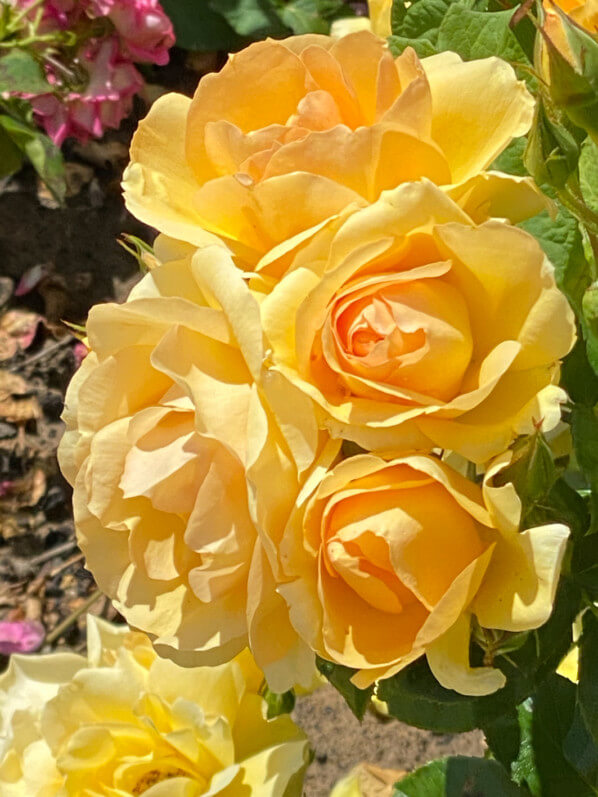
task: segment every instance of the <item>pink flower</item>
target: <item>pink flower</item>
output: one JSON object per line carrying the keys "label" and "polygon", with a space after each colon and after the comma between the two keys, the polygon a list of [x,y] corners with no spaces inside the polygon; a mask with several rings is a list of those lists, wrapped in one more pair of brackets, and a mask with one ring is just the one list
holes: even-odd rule
{"label": "pink flower", "polygon": [[29,653],[38,649],[41,645],[45,635],[45,631],[43,627],[40,623],[32,621],[13,622],[5,621],[0,621],[0,654],[7,655],[14,653]]}
{"label": "pink flower", "polygon": [[165,65],[169,59],[168,50],[176,43],[172,23],[157,0],[91,0],[91,10],[96,16],[107,15],[114,25],[122,41],[123,50],[127,52],[134,61]]}
{"label": "pink flower", "polygon": [[73,137],[85,142],[90,136],[100,137],[106,129],[117,129],[124,117],[130,113],[132,98],[143,86],[143,79],[131,62],[121,55],[118,39],[114,36],[101,40],[93,39],[89,41],[79,55],[81,66],[89,73],[89,83],[82,93],[72,92],[65,97],[48,94],[32,97],[31,101],[36,118],[56,145],[60,146],[67,137]]}
{"label": "pink flower", "polygon": [[[59,28],[64,30],[72,27],[79,20],[82,15],[83,10],[80,3],[75,0],[46,0],[43,6],[43,25],[39,32],[45,32],[48,30]],[[33,0],[17,0],[13,3],[18,10],[23,10],[32,5]],[[34,9],[31,15],[35,14],[37,9]]]}

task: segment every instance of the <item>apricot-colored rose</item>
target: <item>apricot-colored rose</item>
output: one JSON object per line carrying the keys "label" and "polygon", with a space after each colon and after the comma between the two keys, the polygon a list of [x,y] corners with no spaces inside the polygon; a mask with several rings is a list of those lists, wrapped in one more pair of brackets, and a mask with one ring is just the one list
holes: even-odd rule
{"label": "apricot-colored rose", "polygon": [[265,703],[258,693],[262,677],[247,651],[220,667],[184,669],[157,657],[146,636],[88,617],[88,658],[72,654],[13,657],[6,673],[0,677],[0,791],[3,797],[132,797],[190,797],[244,794],[265,797],[299,796],[308,753],[307,740],[288,716],[265,720]]}
{"label": "apricot-colored rose", "polygon": [[[220,246],[201,250],[191,259],[188,245],[177,249],[158,248],[158,256],[169,261],[145,276],[124,305],[104,304],[91,309],[87,327],[90,350],[67,391],[65,417],[67,430],[60,444],[59,459],[63,472],[74,488],[74,513],[78,541],[97,583],[131,625],[149,634],[160,652],[184,664],[220,663],[231,658],[250,642],[273,690],[280,691],[276,671],[278,659],[293,657],[296,680],[307,685],[312,679],[313,656],[299,643],[287,620],[283,601],[275,593],[272,575],[257,535],[255,521],[265,528],[283,524],[325,435],[318,431],[310,402],[281,378],[268,380],[268,399],[257,384],[264,356],[258,304],[245,287],[240,273]],[[276,419],[267,401],[277,404]]]}
{"label": "apricot-colored rose", "polygon": [[413,455],[389,461],[367,454],[348,458],[326,473],[291,517],[279,544],[280,591],[289,605],[291,622],[306,643],[323,658],[358,670],[352,681],[361,688],[395,673],[425,653],[432,671],[442,685],[471,696],[491,693],[506,683],[502,672],[488,667],[470,667],[469,656],[471,616],[483,627],[515,632],[536,628],[546,621],[551,612],[568,530],[558,523],[518,532],[521,505],[511,485],[495,487],[492,480],[508,461],[505,457],[490,467],[484,491],[433,456]]}
{"label": "apricot-colored rose", "polygon": [[386,191],[376,203],[322,229],[294,260],[292,267],[261,303],[262,322],[269,343],[271,367],[311,397],[320,412],[321,423],[333,436],[351,440],[370,451],[401,451],[439,447],[451,449],[478,463],[505,450],[517,434],[532,432],[537,423],[550,430],[558,423],[564,393],[557,385],[560,359],[571,349],[575,339],[574,316],[554,281],[553,269],[533,236],[497,220],[478,224],[428,180]]}
{"label": "apricot-colored rose", "polygon": [[[258,42],[231,57],[221,72],[203,77],[192,101],[179,94],[166,94],[155,103],[133,138],[130,163],[124,178],[125,202],[133,215],[171,237],[200,246],[218,236],[232,249],[241,267],[250,269],[276,245],[284,244],[286,250],[297,248],[320,224],[352,204],[364,205],[377,199],[382,191],[423,176],[441,186],[479,184],[479,175],[514,137],[526,133],[532,121],[534,100],[508,64],[496,58],[464,62],[455,53],[443,53],[420,62],[411,48],[395,60],[383,40],[366,31],[338,38],[310,35]],[[485,192],[506,181],[527,205],[532,184],[501,175]],[[508,217],[520,215],[519,201],[510,201]],[[536,197],[534,212],[541,206]]]}
{"label": "apricot-colored rose", "polygon": [[544,30],[562,54],[574,64],[575,60],[568,43],[566,34],[555,6],[565,13],[578,25],[594,35],[598,35],[598,0],[554,0],[554,2],[544,2],[545,19]]}

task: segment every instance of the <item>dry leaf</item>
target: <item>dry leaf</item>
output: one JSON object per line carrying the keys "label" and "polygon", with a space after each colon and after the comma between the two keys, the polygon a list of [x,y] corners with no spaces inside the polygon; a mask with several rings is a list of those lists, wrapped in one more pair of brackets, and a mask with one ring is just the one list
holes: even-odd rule
{"label": "dry leaf", "polygon": [[117,166],[127,161],[129,156],[128,147],[123,143],[119,141],[95,141],[91,140],[84,144],[78,143],[73,146],[74,153],[83,160],[101,168],[105,168]]}
{"label": "dry leaf", "polygon": [[43,319],[37,313],[19,310],[12,310],[5,313],[0,320],[0,362],[12,358],[16,353],[26,350],[32,343],[37,333],[38,328]]}
{"label": "dry leaf", "polygon": [[94,177],[94,171],[92,167],[84,164],[70,162],[66,162],[65,166],[67,189],[66,197],[72,197],[78,195],[81,191]]}
{"label": "dry leaf", "polygon": [[43,415],[37,398],[31,394],[31,390],[25,381],[17,375],[4,370],[0,370],[0,420],[4,420],[10,423],[23,424],[30,420],[38,419]]}

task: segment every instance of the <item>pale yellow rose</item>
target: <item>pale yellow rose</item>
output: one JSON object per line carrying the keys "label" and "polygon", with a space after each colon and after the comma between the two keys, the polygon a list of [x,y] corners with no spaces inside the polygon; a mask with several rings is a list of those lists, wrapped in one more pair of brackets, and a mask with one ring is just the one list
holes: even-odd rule
{"label": "pale yellow rose", "polygon": [[514,196],[503,206],[512,222],[543,207],[530,181],[499,174],[483,179],[479,175],[510,142],[530,129],[534,101],[511,67],[496,57],[464,63],[455,53],[445,53],[420,61],[410,48],[395,60],[383,40],[364,30],[341,38],[311,35],[255,43],[231,57],[221,72],[203,77],[193,99],[170,93],[158,99],[132,139],[130,164],[123,181],[126,206],[138,218],[172,238],[200,246],[219,237],[234,252],[238,264],[249,271],[276,245],[289,252],[301,246],[323,222],[352,205],[364,205],[377,199],[382,191],[423,176],[441,186],[460,186],[459,195],[465,202],[473,190],[480,210],[496,216],[491,197],[507,191]]}
{"label": "pale yellow rose", "polygon": [[393,0],[368,0],[369,14],[371,20],[373,32],[379,36],[385,38],[391,34],[391,16]]}
{"label": "pale yellow rose", "polygon": [[[478,222],[427,180],[385,192],[377,202],[325,226],[293,260],[292,266],[261,303],[262,321],[269,346],[271,367],[301,389],[317,405],[321,423],[333,436],[351,440],[367,450],[389,452],[438,447],[452,450],[479,464],[506,449],[516,434],[531,433],[538,424],[546,431],[558,424],[564,393],[557,385],[560,359],[570,351],[575,339],[574,315],[555,283],[553,269],[532,235],[499,221]],[[254,276],[252,283],[259,289],[262,279]]]}
{"label": "pale yellow rose", "polygon": [[287,715],[267,721],[264,700],[257,694],[263,677],[246,651],[229,663],[211,668],[183,669],[156,656],[146,636],[88,617],[88,658],[67,654],[12,657],[8,671],[0,677],[0,792],[3,797],[128,797],[142,794],[146,797],[231,797],[236,794],[282,797],[299,796],[308,756],[307,740]]}
{"label": "pale yellow rose", "polygon": [[348,458],[325,473],[302,503],[296,507],[278,545],[279,590],[289,605],[291,622],[307,644],[325,659],[357,670],[352,681],[361,688],[393,675],[424,654],[435,677],[443,686],[468,695],[486,695],[504,686],[505,677],[497,668],[470,666],[469,656],[472,615],[485,628],[519,632],[539,627],[550,615],[569,529],[557,523],[518,532],[521,505],[512,486],[494,487],[495,476],[508,464],[509,455],[501,458],[488,470],[484,490],[431,455],[412,455],[388,461],[366,453]]}
{"label": "pale yellow rose", "polygon": [[384,769],[364,762],[356,766],[344,777],[337,782],[330,793],[329,797],[392,797],[394,790],[394,784],[405,776],[405,772],[400,770]]}
{"label": "pale yellow rose", "polygon": [[[74,487],[74,514],[78,541],[99,587],[110,597],[129,624],[151,635],[159,652],[185,665],[223,663],[251,643],[273,691],[283,691],[293,685],[276,678],[279,659],[292,659],[296,682],[310,684],[313,676],[313,655],[300,643],[288,623],[284,602],[277,596],[268,562],[257,534],[255,522],[266,529],[284,524],[303,480],[327,438],[318,430],[310,401],[276,374],[263,389],[258,383],[265,358],[259,308],[224,249],[209,246],[191,258],[189,245],[177,248],[158,247],[158,257],[171,260],[144,277],[125,305],[104,304],[91,309],[87,329],[91,349],[66,394],[66,432],[59,447],[59,460],[64,474]],[[325,449],[333,458],[339,445],[334,444]],[[274,419],[269,400],[277,407]]]}

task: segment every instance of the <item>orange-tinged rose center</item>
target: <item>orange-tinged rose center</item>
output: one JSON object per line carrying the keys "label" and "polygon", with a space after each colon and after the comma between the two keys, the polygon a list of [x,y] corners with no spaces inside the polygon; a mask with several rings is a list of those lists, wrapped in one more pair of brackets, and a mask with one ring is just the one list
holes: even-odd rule
{"label": "orange-tinged rose center", "polygon": [[376,489],[362,492],[352,489],[335,496],[324,512],[322,523],[323,546],[322,559],[325,577],[342,580],[352,593],[375,609],[398,615],[417,602],[430,611],[438,603],[456,578],[468,565],[483,553],[485,546],[476,523],[443,486],[425,478],[418,484],[388,484],[385,490]]}
{"label": "orange-tinged rose center", "polygon": [[393,276],[385,275],[347,286],[333,301],[322,334],[322,356],[330,368],[337,373],[353,394],[405,402],[423,396],[442,401],[449,401],[457,394],[471,359],[473,349],[468,311],[462,295],[444,279],[421,279],[397,281]]}

